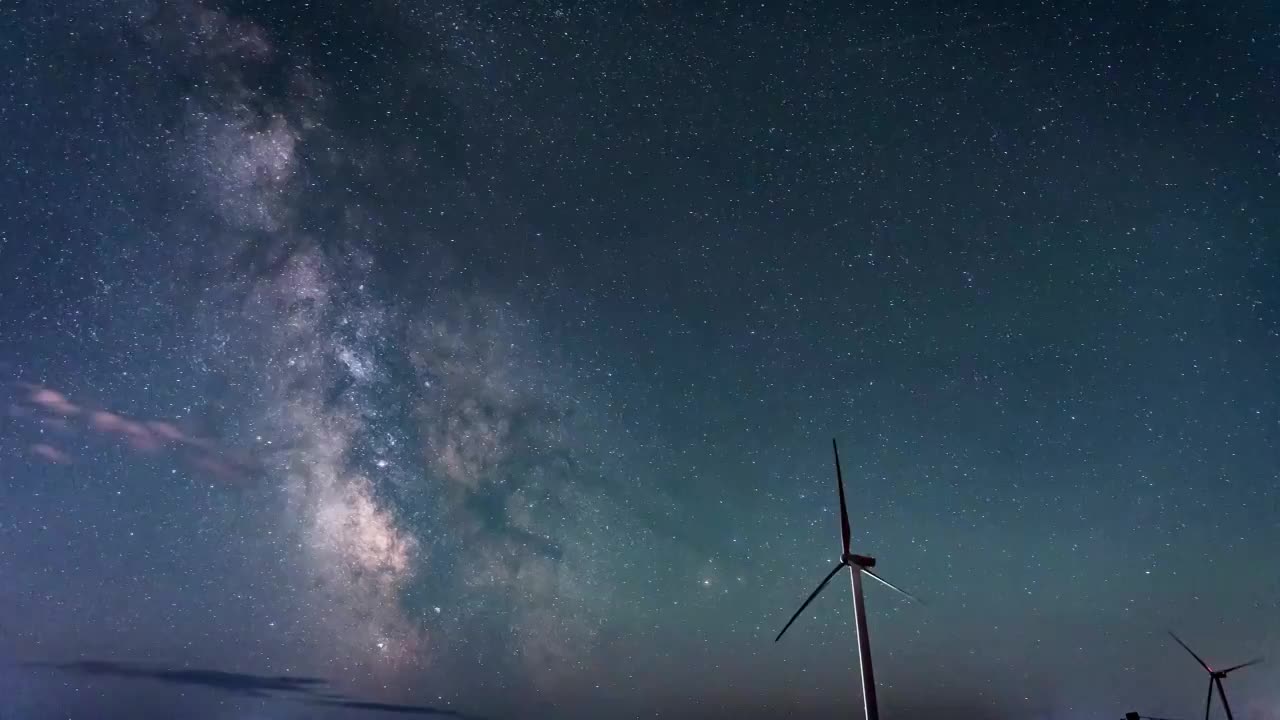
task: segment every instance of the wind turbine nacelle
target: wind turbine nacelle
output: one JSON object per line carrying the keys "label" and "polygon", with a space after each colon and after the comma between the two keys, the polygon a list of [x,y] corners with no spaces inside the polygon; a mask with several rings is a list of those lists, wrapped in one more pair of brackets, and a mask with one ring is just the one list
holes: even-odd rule
{"label": "wind turbine nacelle", "polygon": [[845,556],[844,561],[847,564],[865,568],[875,567],[876,563],[876,558],[850,553]]}
{"label": "wind turbine nacelle", "polygon": [[1141,718],[1140,714],[1136,712],[1127,712],[1125,715],[1125,720],[1140,720]]}

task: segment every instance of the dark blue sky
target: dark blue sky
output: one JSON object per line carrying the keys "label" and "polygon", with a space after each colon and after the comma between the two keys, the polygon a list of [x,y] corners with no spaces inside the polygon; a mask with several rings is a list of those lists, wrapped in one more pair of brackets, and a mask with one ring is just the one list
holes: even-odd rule
{"label": "dark blue sky", "polygon": [[[771,638],[838,554],[829,438],[840,438],[858,549],[879,557],[884,575],[928,599],[920,609],[869,587],[870,626],[886,718],[1117,717],[1129,708],[1173,718],[1200,712],[1203,676],[1164,633],[1172,627],[1212,662],[1280,655],[1280,359],[1280,14],[1262,2],[876,4],[280,2],[81,0],[0,8],[0,319],[0,692],[16,717],[340,718],[441,710],[491,717],[823,717],[859,708],[848,597],[829,591],[777,646]],[[1261,665],[1228,681],[1238,717],[1280,718],[1280,665]]]}

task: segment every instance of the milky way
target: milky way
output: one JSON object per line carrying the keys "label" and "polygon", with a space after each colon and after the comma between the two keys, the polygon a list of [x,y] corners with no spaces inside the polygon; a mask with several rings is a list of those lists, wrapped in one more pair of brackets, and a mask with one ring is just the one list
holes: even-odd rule
{"label": "milky way", "polygon": [[[190,182],[219,229],[206,235],[208,264],[268,257],[268,263],[246,278],[222,274],[199,301],[208,371],[227,374],[240,394],[256,399],[240,421],[239,440],[253,445],[268,467],[268,481],[282,484],[281,529],[297,540],[299,583],[315,596],[306,602],[318,635],[333,636],[339,652],[383,679],[427,668],[444,678],[457,661],[484,663],[496,677],[540,687],[586,667],[609,592],[602,585],[611,551],[590,542],[624,530],[628,521],[588,479],[592,462],[587,438],[600,435],[599,418],[587,418],[602,402],[550,353],[535,324],[495,294],[470,290],[424,288],[413,308],[382,299],[404,292],[386,288],[361,218],[371,214],[355,202],[339,208],[343,222],[334,228],[308,229],[301,221],[309,163],[325,174],[353,159],[326,153],[335,140],[324,119],[324,87],[298,64],[289,71],[291,84],[308,89],[283,115],[245,86],[244,74],[278,55],[256,27],[194,5],[149,31],[156,42],[190,24],[199,27],[199,39],[177,44],[211,60],[210,96],[193,98],[176,135],[175,170]],[[503,617],[507,631],[480,645],[473,640]]]}

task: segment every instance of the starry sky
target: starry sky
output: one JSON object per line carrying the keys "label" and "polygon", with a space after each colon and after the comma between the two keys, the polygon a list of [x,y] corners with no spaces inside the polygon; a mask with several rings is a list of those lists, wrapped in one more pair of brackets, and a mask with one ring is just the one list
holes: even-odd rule
{"label": "starry sky", "polygon": [[860,712],[849,599],[836,583],[776,646],[772,637],[839,555],[830,438],[840,439],[857,551],[879,557],[878,571],[927,601],[916,607],[868,585],[870,627],[885,718],[1196,717],[1205,675],[1165,634],[1171,627],[1211,663],[1274,657],[1227,680],[1238,718],[1280,718],[1280,80],[1280,14],[1271,2],[741,2],[20,0],[0,10],[0,570],[0,718],[268,719],[424,716],[488,718],[821,718]]}

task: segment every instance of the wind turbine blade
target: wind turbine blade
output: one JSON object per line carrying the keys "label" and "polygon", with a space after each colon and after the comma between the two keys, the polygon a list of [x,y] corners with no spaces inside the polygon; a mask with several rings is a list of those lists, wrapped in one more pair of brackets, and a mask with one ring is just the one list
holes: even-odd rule
{"label": "wind turbine blade", "polygon": [[1171,631],[1169,631],[1170,636],[1190,654],[1206,671],[1211,673],[1213,672],[1209,666],[1188,646],[1175,634]]}
{"label": "wind turbine blade", "polygon": [[1206,700],[1205,715],[1205,720],[1209,720],[1211,702],[1214,686],[1214,681],[1211,675],[1209,682]]}
{"label": "wind turbine blade", "polygon": [[851,538],[851,530],[848,517],[846,501],[836,439],[834,437],[832,441],[838,483],[841,523],[842,550],[844,555],[850,554]]}
{"label": "wind turbine blade", "polygon": [[911,594],[889,582],[870,569],[860,567],[861,571],[890,589],[900,594],[908,599],[921,605],[925,604],[921,599],[916,596]]}
{"label": "wind turbine blade", "polygon": [[1224,674],[1243,668],[1258,664],[1263,662],[1263,658],[1259,658],[1231,667],[1221,671]]}
{"label": "wind turbine blade", "polygon": [[1214,683],[1216,684],[1220,699],[1224,707],[1228,720],[1233,720],[1233,716],[1220,677],[1216,676],[1214,678]]}
{"label": "wind turbine blade", "polygon": [[826,586],[830,581],[845,565],[843,562],[837,564],[818,586],[808,597],[775,638],[775,642],[777,642],[807,607]]}

